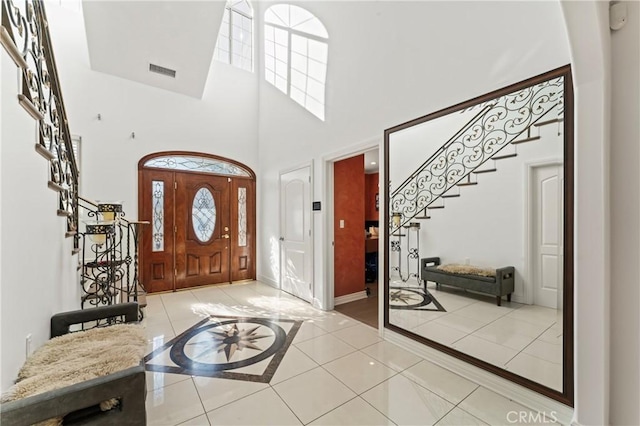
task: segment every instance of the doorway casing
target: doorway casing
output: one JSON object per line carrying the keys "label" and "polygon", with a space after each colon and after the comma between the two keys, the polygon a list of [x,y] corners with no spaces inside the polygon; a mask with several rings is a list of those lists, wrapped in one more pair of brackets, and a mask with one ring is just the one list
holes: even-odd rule
{"label": "doorway casing", "polygon": [[[325,234],[323,239],[323,269],[326,273],[325,284],[322,294],[324,301],[323,305],[326,310],[334,310],[335,284],[334,275],[335,271],[334,258],[334,203],[334,163],[375,149],[379,150],[379,159],[384,158],[380,150],[382,145],[381,138],[374,138],[362,143],[328,154],[322,158],[324,176],[322,192],[325,200],[325,210],[324,221]],[[378,333],[382,336],[383,324],[383,316],[379,315]],[[379,288],[379,312],[381,312],[383,299],[380,285]],[[386,190],[381,186],[379,190],[380,199],[384,199]],[[384,236],[380,233],[379,240],[380,248],[385,244]],[[380,203],[380,217],[384,217],[384,203]],[[380,182],[384,181],[383,167],[380,167]],[[379,250],[379,265],[383,260],[383,252]],[[382,282],[379,275],[378,282]]]}

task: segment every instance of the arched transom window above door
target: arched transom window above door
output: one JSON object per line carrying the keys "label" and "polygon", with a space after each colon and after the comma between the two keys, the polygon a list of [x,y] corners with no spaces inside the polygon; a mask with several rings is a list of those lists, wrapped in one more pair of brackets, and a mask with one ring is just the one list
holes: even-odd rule
{"label": "arched transom window above door", "polygon": [[308,11],[298,6],[286,4],[280,4],[269,7],[266,11],[264,19],[265,23],[264,35],[265,45],[265,79],[321,120],[325,120],[325,92],[328,52],[328,32],[320,20]]}
{"label": "arched transom window above door", "polygon": [[153,158],[148,160],[144,163],[144,167],[166,169],[181,171],[191,171],[208,173],[234,176],[249,177],[253,177],[252,173],[239,165],[220,159],[205,157],[200,157],[192,155],[167,155]]}

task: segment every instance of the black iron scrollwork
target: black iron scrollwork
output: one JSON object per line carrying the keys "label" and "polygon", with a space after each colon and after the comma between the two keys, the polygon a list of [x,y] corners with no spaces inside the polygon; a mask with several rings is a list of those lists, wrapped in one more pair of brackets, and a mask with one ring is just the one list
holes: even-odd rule
{"label": "black iron scrollwork", "polygon": [[[139,296],[145,292],[139,280],[139,247],[141,227],[145,222],[130,222],[125,219],[121,204],[94,204],[80,197],[80,207],[85,215],[95,221],[86,223],[83,230],[78,234],[82,250],[81,259],[81,287],[82,291],[81,308],[85,308],[129,302],[139,302]],[[114,221],[101,222],[106,214],[116,213]]]}
{"label": "black iron scrollwork", "polygon": [[391,234],[411,220],[446,192],[495,155],[535,124],[553,111],[561,116],[564,108],[563,99],[563,77],[558,77],[464,110],[469,111],[479,109],[477,114],[400,185],[391,192],[390,211],[401,213],[401,223],[390,224]]}
{"label": "black iron scrollwork", "polygon": [[[67,232],[78,232],[78,185],[79,173],[73,151],[72,143],[62,96],[43,2],[35,0],[25,0],[23,4],[9,0],[3,0],[2,5],[3,18],[2,23],[20,52],[27,65],[22,71],[22,93],[33,105],[41,117],[39,121],[39,143],[53,158],[50,164],[50,179],[60,190],[59,209],[67,214]],[[78,239],[76,239],[76,249],[78,245]]]}

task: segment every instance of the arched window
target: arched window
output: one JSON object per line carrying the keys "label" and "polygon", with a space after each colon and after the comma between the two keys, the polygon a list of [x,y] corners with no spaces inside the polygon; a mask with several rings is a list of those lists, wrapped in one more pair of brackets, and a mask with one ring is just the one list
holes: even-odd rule
{"label": "arched window", "polygon": [[246,0],[229,0],[226,5],[221,26],[219,32],[216,47],[214,54],[214,58],[222,62],[233,65],[239,68],[249,71],[253,71],[253,46],[252,42],[253,38],[253,12],[250,3]]}
{"label": "arched window", "polygon": [[269,7],[265,13],[265,79],[323,121],[325,117],[325,87],[327,67],[328,47],[328,34],[326,29],[319,19],[303,8],[287,4],[280,4]]}

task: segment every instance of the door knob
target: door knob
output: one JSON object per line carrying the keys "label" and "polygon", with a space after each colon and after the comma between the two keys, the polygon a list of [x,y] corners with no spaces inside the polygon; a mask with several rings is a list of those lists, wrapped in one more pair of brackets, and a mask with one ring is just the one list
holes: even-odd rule
{"label": "door knob", "polygon": [[230,238],[229,234],[224,234],[223,233],[222,238],[228,239]]}
{"label": "door knob", "polygon": [[229,231],[229,227],[227,226],[225,226],[224,229],[225,232]]}

